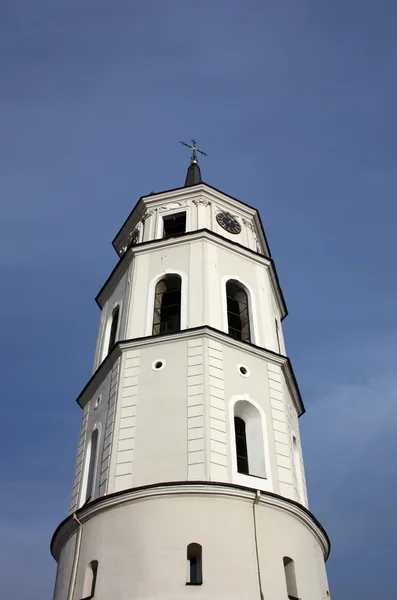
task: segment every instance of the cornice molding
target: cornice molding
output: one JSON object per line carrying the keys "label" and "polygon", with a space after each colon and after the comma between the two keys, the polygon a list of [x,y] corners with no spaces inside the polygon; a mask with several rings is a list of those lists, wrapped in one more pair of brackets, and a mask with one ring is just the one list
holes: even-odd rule
{"label": "cornice molding", "polygon": [[[325,530],[310,511],[294,501],[274,493],[261,491],[232,484],[203,481],[194,481],[190,482],[174,482],[154,484],[137,488],[132,488],[101,497],[82,507],[76,513],[80,522],[84,525],[87,521],[108,510],[120,508],[124,505],[162,497],[192,496],[225,497],[251,502],[258,501],[258,507],[268,507],[283,511],[301,522],[316,538],[322,550],[325,560],[327,560],[330,550],[330,542]],[[51,543],[51,551],[55,559],[58,560],[60,552],[66,543],[79,527],[71,514],[58,527],[54,533]]]}
{"label": "cornice molding", "polygon": [[273,260],[240,244],[222,236],[211,230],[205,228],[197,230],[190,231],[171,238],[161,238],[141,243],[134,245],[127,249],[116,265],[109,277],[98,293],[95,299],[100,308],[102,308],[108,294],[108,286],[111,286],[111,279],[118,276],[117,271],[118,267],[128,255],[133,256],[141,253],[154,252],[158,250],[185,244],[198,240],[204,240],[224,248],[269,269],[271,275],[270,280],[278,305],[282,320],[288,313],[284,297],[279,282],[275,266]]}
{"label": "cornice molding", "polygon": [[131,349],[135,349],[154,345],[158,346],[177,342],[186,339],[192,339],[206,337],[228,346],[257,356],[280,367],[282,371],[293,402],[299,417],[305,412],[304,406],[290,360],[285,356],[262,347],[235,339],[224,332],[208,326],[194,328],[182,330],[176,333],[145,337],[117,342],[113,350],[100,365],[80,394],[76,401],[83,408],[92,395],[111,369],[116,359],[123,353]]}
{"label": "cornice molding", "polygon": [[265,249],[269,256],[271,256],[270,250],[258,210],[246,203],[204,182],[192,186],[177,188],[143,196],[139,199],[113,240],[112,244],[118,254],[121,246],[123,246],[130,232],[134,227],[142,218],[143,213],[151,209],[156,209],[165,202],[193,200],[201,198],[211,203],[215,202],[220,202],[232,210],[237,210],[243,213],[249,219],[254,219],[258,227],[258,232]]}

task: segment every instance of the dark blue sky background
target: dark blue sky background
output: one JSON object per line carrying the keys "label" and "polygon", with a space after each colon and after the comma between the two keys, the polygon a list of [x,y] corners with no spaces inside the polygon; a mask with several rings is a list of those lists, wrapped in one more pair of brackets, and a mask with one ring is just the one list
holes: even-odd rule
{"label": "dark blue sky background", "polygon": [[0,193],[2,208],[0,230],[2,410],[0,524],[2,597],[38,599],[51,598],[56,566],[49,553],[50,536],[68,509],[80,417],[75,398],[89,377],[100,313],[93,299],[118,258],[109,243],[140,195],[183,185],[189,154],[176,142],[195,136],[210,156],[200,162],[206,182],[260,209],[291,315],[284,322],[287,345],[307,408],[301,424],[311,509],[325,526],[334,544],[328,564],[331,595],[337,600],[395,597],[397,369],[396,198],[397,6],[394,0],[303,0],[187,1],[77,0],[2,0],[0,4]]}

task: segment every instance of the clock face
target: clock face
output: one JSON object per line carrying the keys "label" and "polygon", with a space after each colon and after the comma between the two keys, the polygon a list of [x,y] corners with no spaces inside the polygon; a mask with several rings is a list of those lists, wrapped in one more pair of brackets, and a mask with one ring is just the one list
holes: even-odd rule
{"label": "clock face", "polygon": [[221,212],[216,215],[217,222],[226,230],[231,233],[235,234],[239,234],[241,231],[241,225],[230,213],[226,212]]}

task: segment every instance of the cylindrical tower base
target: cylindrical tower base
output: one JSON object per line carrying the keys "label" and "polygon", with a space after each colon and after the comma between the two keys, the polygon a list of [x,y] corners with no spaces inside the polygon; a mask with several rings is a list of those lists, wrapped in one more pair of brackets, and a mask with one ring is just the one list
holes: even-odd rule
{"label": "cylindrical tower base", "polygon": [[[329,542],[326,533],[310,512],[296,503],[276,495],[230,485],[202,482],[180,482],[128,490],[101,498],[78,510],[78,520],[69,517],[58,528],[53,537],[52,552],[59,563],[54,600],[78,600],[90,596],[93,575],[91,564],[96,565],[94,600],[179,599],[198,597],[203,599],[254,600],[262,599],[285,600],[288,596],[312,600],[329,599],[324,563],[329,551]],[[194,582],[190,581],[192,564],[188,559],[188,547],[191,543],[201,547],[200,576],[193,572]],[[291,559],[295,582],[287,581],[291,576]],[[295,591],[286,587],[295,584]]]}

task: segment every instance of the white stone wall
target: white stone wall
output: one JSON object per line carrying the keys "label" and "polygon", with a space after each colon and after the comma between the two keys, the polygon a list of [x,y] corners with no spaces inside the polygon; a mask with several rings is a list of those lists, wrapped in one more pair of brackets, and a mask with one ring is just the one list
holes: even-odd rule
{"label": "white stone wall", "polygon": [[86,445],[87,432],[88,420],[88,416],[90,405],[88,402],[82,413],[82,420],[78,445],[73,483],[70,506],[70,512],[73,512],[78,507],[79,501],[80,486],[84,464]]}
{"label": "white stone wall", "polygon": [[[161,277],[171,273],[179,274],[182,279],[182,328],[190,328],[207,325],[227,332],[227,321],[225,287],[228,279],[235,279],[243,284],[249,292],[252,322],[251,331],[253,343],[277,352],[279,351],[276,337],[275,322],[276,317],[280,322],[280,314],[275,297],[276,291],[273,285],[269,263],[264,257],[252,254],[241,255],[240,249],[223,245],[217,240],[204,235],[198,239],[187,240],[182,237],[165,249],[164,245],[142,247],[137,249],[128,272],[120,281],[103,310],[104,314],[103,324],[99,333],[100,341],[105,335],[105,329],[114,306],[119,303],[121,307],[121,321],[119,339],[131,339],[152,335],[153,307],[155,288],[157,282]],[[281,325],[279,326],[281,349],[284,350]],[[98,348],[102,348],[103,344],[98,342]]]}
{"label": "white stone wall", "polygon": [[189,480],[204,480],[206,476],[204,452],[205,453],[204,401],[204,341],[199,338],[187,341],[187,441],[187,474]]}
{"label": "white stone wall", "polygon": [[[324,600],[329,597],[324,565],[327,548],[326,539],[312,518],[300,508],[264,495],[255,500],[255,492],[239,490],[235,488],[203,486],[192,489],[187,485],[181,488],[167,486],[162,488],[132,493],[130,498],[109,499],[108,508],[87,509],[79,515],[84,526],[79,557],[74,600],[82,598],[86,566],[93,560],[99,561],[95,598],[99,600],[114,598],[121,600],[164,598],[181,599],[200,598],[204,599],[257,600],[260,596],[258,573],[259,569],[263,597],[275,600],[286,600],[287,594],[282,557],[287,556],[294,560],[298,593],[305,600]],[[76,544],[74,535],[65,546],[60,539],[56,541],[56,551],[59,562],[59,572],[54,600],[67,600],[67,591]],[[186,586],[186,548],[191,541],[202,545],[203,582],[201,586]]]}
{"label": "white stone wall", "polygon": [[140,350],[127,351],[123,356],[122,365],[122,383],[118,397],[118,426],[115,436],[116,441],[115,446],[115,467],[112,479],[109,485],[109,491],[117,491],[131,487],[136,428],[138,393]]}
{"label": "white stone wall", "polygon": [[[306,507],[308,507],[308,500],[302,451],[300,437],[298,418],[295,411],[289,390],[284,378],[282,378],[282,386],[286,409],[285,413],[288,436],[288,443],[291,459],[292,477],[293,493],[292,497]],[[293,447],[293,436],[296,440],[296,448]]]}
{"label": "white stone wall", "polygon": [[[97,453],[97,466],[95,480],[95,497],[101,496],[107,493],[107,487],[109,479],[109,466],[112,453],[114,429],[114,420],[117,403],[118,384],[120,365],[120,360],[118,357],[103,374],[102,378],[90,393],[83,407],[82,418],[73,485],[70,512],[74,511],[85,502],[84,473],[87,467],[87,451],[93,429],[98,429],[99,435]],[[97,399],[101,400],[97,406]]]}
{"label": "white stone wall", "polygon": [[103,303],[101,314],[94,359],[93,372],[98,368],[102,361],[106,358],[108,345],[112,314],[116,307],[119,307],[119,319],[116,340],[126,339],[127,329],[127,320],[130,309],[130,287],[133,270],[133,261],[128,261],[119,267],[106,291],[105,297],[102,299]]}
{"label": "white stone wall", "polygon": [[209,463],[210,469],[209,480],[214,481],[228,481],[229,477],[228,472],[228,448],[227,421],[225,399],[225,367],[223,359],[223,344],[208,338],[207,356],[208,374],[209,372],[207,393],[209,400],[209,423],[207,422],[210,452]]}
{"label": "white stone wall", "polygon": [[117,358],[111,370],[109,397],[104,431],[103,448],[98,460],[99,480],[99,486],[98,495],[102,496],[106,494],[109,480],[109,470],[112,453],[114,446],[113,442],[115,417],[117,408],[120,373],[120,358]]}
{"label": "white stone wall", "polygon": [[[121,347],[121,355],[109,360],[98,373],[98,383],[92,382],[93,393],[88,389],[83,404],[84,410],[73,491],[72,511],[84,501],[84,491],[80,489],[89,439],[94,428],[99,428],[100,434],[95,492],[96,497],[134,487],[167,481],[202,480],[228,482],[277,493],[307,505],[307,500],[298,426],[297,410],[283,372],[286,360],[232,339],[228,336],[204,329],[193,332],[127,342]],[[261,443],[266,472],[265,476],[247,476],[238,472],[235,456],[233,406],[236,401],[247,402],[259,411],[261,416]],[[102,395],[98,409],[93,409],[97,395]],[[160,371],[153,368],[157,361],[164,363]],[[240,371],[241,365],[248,370],[244,377]],[[294,458],[293,435],[297,444]]]}

